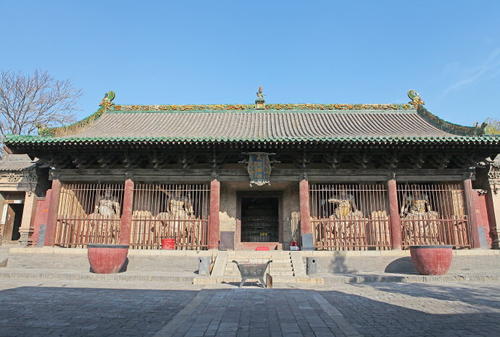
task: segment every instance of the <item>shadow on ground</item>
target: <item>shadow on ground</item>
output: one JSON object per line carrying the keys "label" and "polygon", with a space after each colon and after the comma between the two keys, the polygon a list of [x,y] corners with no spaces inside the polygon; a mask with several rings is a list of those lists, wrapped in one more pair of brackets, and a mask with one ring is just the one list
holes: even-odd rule
{"label": "shadow on ground", "polygon": [[418,274],[411,259],[411,257],[403,257],[395,260],[388,264],[385,269],[384,272],[388,273],[409,274]]}
{"label": "shadow on ground", "polygon": [[[20,287],[0,291],[0,336],[120,336],[124,337],[153,336],[189,303],[193,304],[197,291],[171,290],[142,290],[50,287]],[[444,286],[413,285],[415,286],[375,284],[370,287],[363,285],[372,295],[354,294],[342,290],[324,291],[318,292],[363,336],[489,336],[500,329],[500,304],[493,299],[487,301],[488,294],[499,289],[485,287],[460,289]],[[204,297],[184,319],[179,326],[181,336],[193,334],[192,329],[207,329],[212,325],[211,336],[258,336],[262,337],[274,335],[287,336],[332,336],[339,328],[332,315],[327,313],[316,299],[316,291],[296,289],[221,289],[203,290]],[[429,299],[442,300],[443,308],[449,308],[451,301],[457,300],[457,296],[472,307],[456,306],[453,313],[440,312],[428,313],[425,309],[434,310],[431,304],[426,304]],[[388,303],[400,294],[410,295],[422,303],[422,311]],[[496,311],[485,309],[485,305]]]}
{"label": "shadow on ground", "polygon": [[[442,309],[432,307],[434,306],[427,301],[432,298],[448,301],[456,297],[456,290],[445,294],[441,293],[435,289],[423,287],[419,284],[416,288],[409,292],[411,294],[418,290],[422,292],[419,304],[423,310],[416,310],[400,305],[391,304],[382,300],[376,300],[360,295],[356,295],[338,291],[321,291],[322,295],[340,311],[360,334],[364,336],[382,337],[403,336],[407,337],[418,336],[491,336],[491,332],[500,330],[500,311],[494,312],[490,310],[480,310],[479,308],[484,302],[480,301],[474,302],[473,297],[469,303],[477,305],[478,309],[474,310],[462,305],[463,309],[462,314],[457,306],[445,312],[443,308],[450,308],[450,304],[445,302],[441,303]],[[386,297],[389,301],[391,296],[383,295],[382,291],[388,291],[393,294],[395,293],[390,286],[374,287],[382,293],[375,296],[380,297]],[[370,288],[365,285],[359,287]]]}

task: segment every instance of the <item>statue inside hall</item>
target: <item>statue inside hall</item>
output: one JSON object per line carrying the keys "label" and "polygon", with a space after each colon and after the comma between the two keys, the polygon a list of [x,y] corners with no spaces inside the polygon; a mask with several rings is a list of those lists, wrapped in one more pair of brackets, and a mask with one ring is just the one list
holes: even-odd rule
{"label": "statue inside hall", "polygon": [[403,199],[400,212],[401,217],[405,218],[411,215],[417,216],[430,215],[437,217],[438,213],[432,210],[428,195],[425,193],[417,192],[409,193],[404,196]]}
{"label": "statue inside hall", "polygon": [[120,204],[117,199],[110,190],[105,190],[104,193],[99,196],[95,208],[95,213],[105,216],[111,217],[120,215]]}
{"label": "statue inside hall", "polygon": [[333,204],[334,210],[333,214],[329,217],[334,217],[340,219],[344,218],[349,217],[361,218],[363,216],[362,212],[358,210],[353,195],[348,193],[339,193],[333,197],[328,199],[328,203]]}

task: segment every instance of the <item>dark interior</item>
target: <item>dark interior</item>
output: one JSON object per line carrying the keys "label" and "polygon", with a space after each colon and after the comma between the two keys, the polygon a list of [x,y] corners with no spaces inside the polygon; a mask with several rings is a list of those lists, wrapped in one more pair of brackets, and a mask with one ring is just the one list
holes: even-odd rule
{"label": "dark interior", "polygon": [[241,242],[279,242],[279,199],[275,197],[246,197],[241,199]]}
{"label": "dark interior", "polygon": [[14,220],[11,239],[12,241],[16,241],[20,239],[20,234],[19,230],[21,225],[22,220],[22,216],[24,205],[22,204],[10,204],[9,207],[11,207],[14,212]]}

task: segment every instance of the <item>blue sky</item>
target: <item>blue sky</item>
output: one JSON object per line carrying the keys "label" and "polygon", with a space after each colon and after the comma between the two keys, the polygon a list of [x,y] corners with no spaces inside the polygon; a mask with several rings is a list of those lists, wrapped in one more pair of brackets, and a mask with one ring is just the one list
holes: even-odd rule
{"label": "blue sky", "polygon": [[237,1],[125,1],[44,1],[0,0],[1,21],[0,69],[30,72],[36,69],[46,70],[58,79],[69,79],[83,91],[78,116],[82,117],[94,112],[105,91],[114,90],[117,94],[116,102],[123,104],[199,104],[252,103],[258,86],[263,85],[268,103],[406,103],[406,90],[413,88],[420,92],[428,108],[437,115],[452,122],[469,125],[489,117],[500,118],[500,1],[315,1]]}

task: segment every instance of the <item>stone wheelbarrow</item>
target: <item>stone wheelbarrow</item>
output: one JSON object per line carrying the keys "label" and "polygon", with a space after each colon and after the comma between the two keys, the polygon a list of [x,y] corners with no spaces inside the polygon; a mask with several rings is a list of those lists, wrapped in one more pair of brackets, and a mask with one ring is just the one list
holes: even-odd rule
{"label": "stone wheelbarrow", "polygon": [[253,279],[258,280],[263,287],[268,288],[266,287],[272,288],[272,277],[268,274],[266,281],[268,282],[264,282],[264,276],[266,275],[266,271],[268,267],[272,260],[270,260],[266,263],[256,264],[258,263],[238,263],[236,260],[231,261],[236,264],[241,275],[242,280],[238,287],[242,287],[248,279]]}

